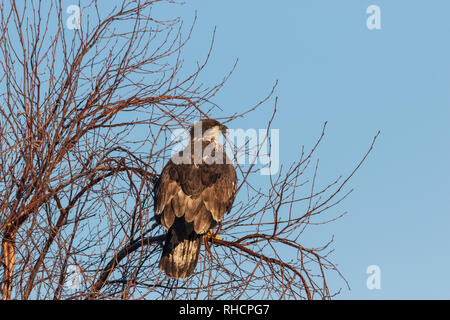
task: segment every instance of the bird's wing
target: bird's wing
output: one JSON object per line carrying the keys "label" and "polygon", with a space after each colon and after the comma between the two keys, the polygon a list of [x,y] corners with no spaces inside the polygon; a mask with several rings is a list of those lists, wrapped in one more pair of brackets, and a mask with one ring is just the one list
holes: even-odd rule
{"label": "bird's wing", "polygon": [[211,167],[216,167],[216,172],[220,172],[214,183],[209,184],[202,192],[201,195],[202,201],[205,207],[211,214],[213,219],[217,222],[222,221],[225,213],[229,212],[234,201],[237,185],[237,179],[234,167],[230,164],[223,164],[219,165],[214,165]]}

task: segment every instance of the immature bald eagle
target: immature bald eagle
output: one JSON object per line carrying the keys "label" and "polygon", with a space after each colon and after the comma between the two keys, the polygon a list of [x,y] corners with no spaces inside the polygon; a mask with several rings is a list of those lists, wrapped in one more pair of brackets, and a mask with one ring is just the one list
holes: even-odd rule
{"label": "immature bald eagle", "polygon": [[192,128],[190,134],[191,141],[185,150],[172,156],[164,168],[158,181],[155,186],[155,216],[164,228],[168,230],[159,266],[170,278],[186,278],[194,272],[198,259],[203,236],[220,222],[226,213],[230,211],[236,194],[237,180],[236,172],[218,139],[220,135],[225,133],[227,128],[215,120],[208,119],[197,122]]}

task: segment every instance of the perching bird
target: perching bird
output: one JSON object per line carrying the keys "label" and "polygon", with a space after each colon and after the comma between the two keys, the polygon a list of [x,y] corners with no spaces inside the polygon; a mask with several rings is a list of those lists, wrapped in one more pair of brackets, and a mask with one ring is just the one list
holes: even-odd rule
{"label": "perching bird", "polygon": [[159,268],[172,278],[186,278],[193,274],[198,260],[202,239],[208,231],[215,227],[231,209],[237,191],[237,178],[235,169],[226,154],[224,148],[218,141],[220,135],[226,133],[227,128],[215,120],[205,119],[195,123],[190,132],[190,143],[184,151],[175,154],[165,166],[158,181],[155,185],[154,200],[155,217],[168,232],[163,247],[162,255],[159,264]]}

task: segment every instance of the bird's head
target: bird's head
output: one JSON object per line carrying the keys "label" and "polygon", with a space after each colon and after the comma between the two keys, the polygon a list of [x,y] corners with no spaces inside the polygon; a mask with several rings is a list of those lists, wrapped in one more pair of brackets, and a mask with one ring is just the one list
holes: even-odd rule
{"label": "bird's head", "polygon": [[213,119],[204,119],[197,122],[192,126],[190,131],[191,139],[199,139],[211,141],[214,140],[218,141],[221,134],[225,135],[228,129],[226,126]]}

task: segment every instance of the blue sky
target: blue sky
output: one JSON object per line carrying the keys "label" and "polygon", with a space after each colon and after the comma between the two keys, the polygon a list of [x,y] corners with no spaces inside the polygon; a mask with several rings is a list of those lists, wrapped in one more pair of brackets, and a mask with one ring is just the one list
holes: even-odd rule
{"label": "blue sky", "polygon": [[[351,291],[339,279],[329,278],[331,289],[344,288],[338,298],[347,299],[450,299],[450,276],[447,268],[450,263],[450,196],[450,154],[448,121],[450,117],[450,37],[450,1],[378,1],[347,0],[283,1],[244,1],[192,0],[177,9],[189,23],[197,10],[198,19],[192,39],[185,52],[184,59],[192,62],[204,58],[215,25],[217,30],[212,60],[202,80],[206,83],[218,82],[239,58],[237,69],[215,100],[224,110],[224,115],[241,111],[255,104],[268,93],[275,81],[279,81],[275,94],[279,99],[278,111],[273,127],[280,129],[280,155],[282,163],[289,163],[297,158],[301,144],[310,148],[320,132],[324,122],[328,121],[327,135],[319,151],[321,168],[318,180],[325,184],[340,175],[348,174],[367,150],[374,135],[381,129],[381,134],[371,155],[350,183],[355,190],[339,209],[350,212],[337,222],[313,228],[309,235],[320,244],[334,234],[334,250],[331,257],[349,282]],[[235,121],[234,126],[252,125],[257,128],[264,127],[273,104],[269,103],[243,122]],[[366,267],[377,264],[381,270],[381,290],[369,290],[366,286]],[[378,5],[381,10],[381,30],[369,30],[366,26],[368,5]]]}

